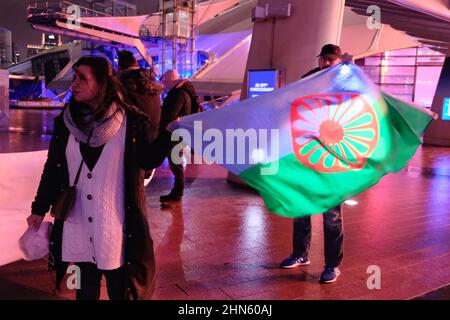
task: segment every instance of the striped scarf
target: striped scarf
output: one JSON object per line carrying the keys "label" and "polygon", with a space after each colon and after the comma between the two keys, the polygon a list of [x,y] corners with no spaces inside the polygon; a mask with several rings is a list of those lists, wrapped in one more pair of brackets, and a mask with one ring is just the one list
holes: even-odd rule
{"label": "striped scarf", "polygon": [[[77,141],[87,144],[89,140],[89,147],[98,147],[103,145],[119,131],[124,119],[124,109],[114,102],[103,117],[99,120],[94,120],[92,114],[90,107],[80,104],[76,104],[70,103],[63,113],[63,118],[65,123],[71,134],[73,134]],[[89,139],[91,133],[92,131],[92,137]]]}

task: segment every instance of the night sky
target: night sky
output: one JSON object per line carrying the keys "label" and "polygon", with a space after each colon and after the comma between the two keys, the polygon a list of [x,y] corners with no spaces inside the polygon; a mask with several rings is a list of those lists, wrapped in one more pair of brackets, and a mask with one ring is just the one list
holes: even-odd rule
{"label": "night sky", "polygon": [[[42,32],[33,29],[30,24],[26,20],[26,11],[27,5],[33,0],[0,0],[0,26],[8,29],[12,31],[13,42],[17,48],[22,60],[27,59],[27,50],[26,48],[27,44],[41,44],[41,36]],[[136,0],[128,2],[137,3],[138,14],[144,14],[154,10],[152,9],[157,7],[158,0]]]}
{"label": "night sky", "polygon": [[17,48],[22,60],[27,59],[26,44],[41,44],[41,32],[34,30],[26,20],[26,10],[27,6],[30,1],[20,0],[0,0],[0,26],[11,30],[14,44]]}

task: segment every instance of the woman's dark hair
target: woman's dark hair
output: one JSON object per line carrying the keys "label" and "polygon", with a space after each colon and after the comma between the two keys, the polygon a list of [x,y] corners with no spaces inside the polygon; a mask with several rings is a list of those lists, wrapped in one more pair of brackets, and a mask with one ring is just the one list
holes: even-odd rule
{"label": "woman's dark hair", "polygon": [[119,70],[124,70],[129,68],[133,66],[137,66],[138,65],[137,61],[132,52],[126,50],[122,50],[118,52],[118,66]]}
{"label": "woman's dark hair", "polygon": [[125,101],[125,95],[123,87],[114,74],[112,66],[106,58],[95,56],[83,56],[73,66],[73,70],[77,70],[81,66],[86,66],[90,68],[100,88],[99,99],[100,103],[93,113],[94,119],[97,120],[103,117],[103,116],[114,101],[127,109],[128,105]]}

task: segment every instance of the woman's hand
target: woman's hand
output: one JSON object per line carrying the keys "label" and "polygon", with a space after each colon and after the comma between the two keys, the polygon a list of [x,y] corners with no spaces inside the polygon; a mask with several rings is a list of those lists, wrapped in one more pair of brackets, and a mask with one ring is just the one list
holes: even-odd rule
{"label": "woman's hand", "polygon": [[38,231],[41,224],[43,220],[43,217],[35,214],[31,214],[27,219],[28,226],[35,230],[33,231]]}

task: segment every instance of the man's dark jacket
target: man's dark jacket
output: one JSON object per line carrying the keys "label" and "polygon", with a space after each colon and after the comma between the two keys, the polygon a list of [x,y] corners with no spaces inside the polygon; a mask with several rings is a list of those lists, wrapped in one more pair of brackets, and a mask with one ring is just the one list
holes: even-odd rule
{"label": "man's dark jacket", "polygon": [[125,89],[127,94],[127,102],[130,104],[135,106],[150,117],[151,127],[155,134],[158,132],[161,115],[161,107],[160,96],[164,91],[163,85],[154,80],[150,71],[142,68],[138,68],[136,69],[129,69],[121,72],[119,78]]}
{"label": "man's dark jacket", "polygon": [[301,76],[301,80],[302,79],[308,76],[318,72],[322,70],[320,67],[317,67],[309,71],[303,75]]}
{"label": "man's dark jacket", "polygon": [[176,85],[169,91],[163,102],[161,118],[160,125],[160,132],[167,135],[167,125],[179,117],[185,116],[191,114],[191,100],[189,92],[195,91],[191,83],[185,79],[178,81]]}

